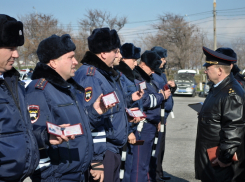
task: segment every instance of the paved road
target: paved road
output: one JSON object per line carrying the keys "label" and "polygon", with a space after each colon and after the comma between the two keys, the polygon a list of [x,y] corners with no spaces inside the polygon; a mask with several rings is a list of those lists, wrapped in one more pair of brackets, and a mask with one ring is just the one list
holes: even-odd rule
{"label": "paved road", "polygon": [[167,123],[166,150],[163,163],[163,168],[167,175],[169,175],[172,177],[171,182],[196,182],[194,172],[194,157],[195,145],[197,122],[197,113],[186,105],[193,103],[202,102],[206,99],[198,96],[194,97],[186,97],[174,96],[174,112],[175,118],[168,117]]}
{"label": "paved road", "polygon": [[[197,121],[197,113],[186,105],[192,103],[203,102],[205,98],[197,97],[174,96],[174,112],[175,118],[171,118],[169,115],[167,126],[166,149],[165,155],[164,157],[163,168],[167,175],[169,175],[172,177],[171,182],[196,182],[194,175],[194,156],[195,144]],[[32,182],[28,178],[25,182]]]}

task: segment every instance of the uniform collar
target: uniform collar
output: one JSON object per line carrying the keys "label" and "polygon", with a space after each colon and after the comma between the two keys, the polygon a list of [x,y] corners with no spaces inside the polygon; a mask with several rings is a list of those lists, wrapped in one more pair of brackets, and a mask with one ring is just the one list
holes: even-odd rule
{"label": "uniform collar", "polygon": [[135,78],[134,72],[133,71],[125,62],[121,61],[120,61],[119,65],[114,67],[115,69],[123,73],[129,80],[133,82]]}
{"label": "uniform collar", "polygon": [[223,81],[222,79],[222,81],[217,87],[213,87],[213,93],[215,97],[218,93],[220,93],[221,90],[232,81],[234,80],[234,78],[233,74],[228,75]]}
{"label": "uniform collar", "polygon": [[117,76],[118,74],[112,67],[108,67],[100,58],[93,53],[89,51],[88,50],[81,61],[82,64],[86,63],[104,71],[113,76]]}
{"label": "uniform collar", "polygon": [[44,78],[49,82],[54,85],[58,87],[69,89],[71,86],[69,85],[71,85],[77,89],[83,91],[83,87],[76,83],[73,78],[71,78],[66,81],[53,69],[47,65],[41,62],[38,62],[33,72],[32,76],[32,80],[37,79]]}
{"label": "uniform collar", "polygon": [[136,71],[138,71],[141,76],[145,81],[149,83],[151,81],[151,77],[142,69],[138,66],[135,67]]}

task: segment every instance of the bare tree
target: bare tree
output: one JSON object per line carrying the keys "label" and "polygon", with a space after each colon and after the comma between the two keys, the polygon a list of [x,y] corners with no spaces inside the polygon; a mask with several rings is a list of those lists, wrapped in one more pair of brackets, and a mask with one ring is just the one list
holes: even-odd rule
{"label": "bare tree", "polygon": [[118,31],[123,28],[126,23],[127,23],[127,19],[126,17],[122,17],[118,18],[117,16],[112,17],[112,16],[109,12],[105,11],[97,10],[88,10],[86,14],[85,15],[86,18],[79,20],[79,23],[83,29],[84,30],[90,32],[90,35],[95,28],[109,27],[110,29],[114,29]]}
{"label": "bare tree", "polygon": [[198,27],[194,24],[190,24],[184,20],[184,17],[178,15],[168,14],[158,16],[161,22],[152,25],[154,29],[156,29],[159,31],[154,35],[146,37],[144,41],[147,45],[148,49],[154,46],[160,46],[166,48],[168,51],[168,68],[184,69],[185,68],[193,69],[199,67],[203,56],[202,51],[202,47],[206,38],[204,33],[200,31]]}
{"label": "bare tree", "polygon": [[38,46],[41,41],[46,38],[52,35],[53,34],[61,35],[66,33],[70,33],[71,29],[68,25],[67,30],[63,30],[65,29],[60,25],[59,24],[58,20],[51,15],[47,15],[39,13],[31,13],[23,16],[20,16],[19,19],[23,22],[24,26],[25,44],[21,47],[20,51],[20,55],[26,63],[29,62],[37,63],[38,62],[38,58],[36,52]]}
{"label": "bare tree", "polygon": [[245,69],[245,39],[241,37],[239,38],[238,38],[233,41],[232,42],[232,47],[236,53],[237,55],[237,63],[239,68],[241,69]]}

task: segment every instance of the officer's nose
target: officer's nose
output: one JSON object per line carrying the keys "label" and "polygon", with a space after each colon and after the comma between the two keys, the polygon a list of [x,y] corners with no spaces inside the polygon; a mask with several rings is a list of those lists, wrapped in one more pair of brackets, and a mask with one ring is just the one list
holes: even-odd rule
{"label": "officer's nose", "polygon": [[76,65],[78,64],[78,62],[74,56],[73,60],[73,64]]}
{"label": "officer's nose", "polygon": [[17,49],[17,47],[13,50],[12,55],[13,58],[18,58],[19,56]]}

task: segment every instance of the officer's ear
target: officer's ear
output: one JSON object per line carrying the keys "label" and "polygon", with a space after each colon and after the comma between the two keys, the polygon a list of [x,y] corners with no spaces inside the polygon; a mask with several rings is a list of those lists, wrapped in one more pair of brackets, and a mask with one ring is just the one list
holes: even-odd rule
{"label": "officer's ear", "polygon": [[50,60],[50,61],[47,65],[51,67],[52,69],[56,69],[57,67],[57,59],[54,59]]}
{"label": "officer's ear", "polygon": [[102,59],[105,60],[107,57],[107,53],[105,52],[101,52],[100,54]]}

